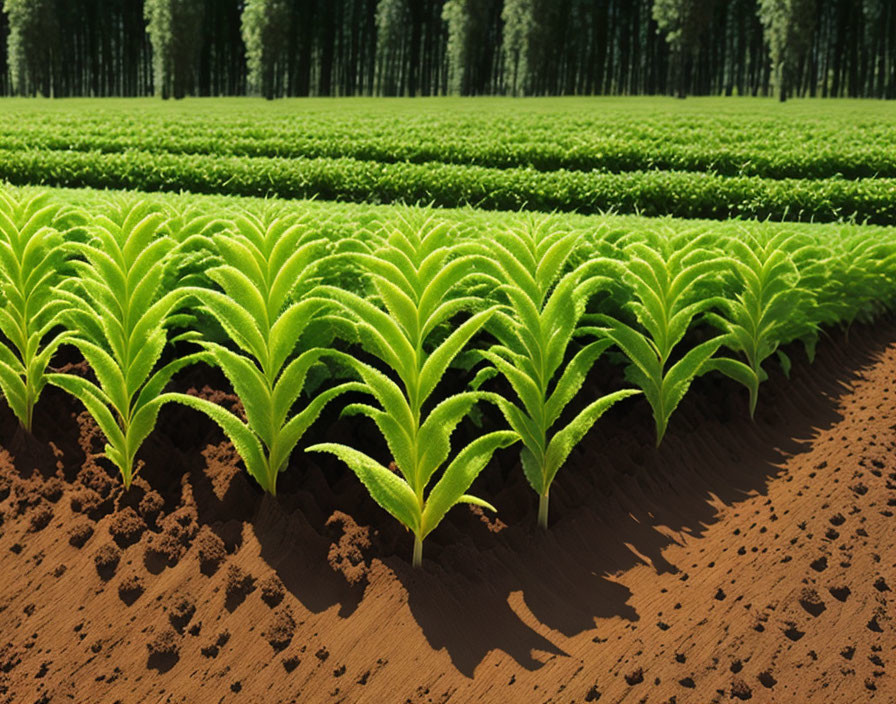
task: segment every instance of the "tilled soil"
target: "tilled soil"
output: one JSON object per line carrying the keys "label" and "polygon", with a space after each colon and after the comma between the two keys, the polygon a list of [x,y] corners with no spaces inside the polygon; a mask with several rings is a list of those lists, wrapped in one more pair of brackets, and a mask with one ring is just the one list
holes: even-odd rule
{"label": "tilled soil", "polygon": [[[795,362],[790,381],[776,376],[764,385],[755,423],[746,417],[743,391],[721,380],[701,379],[677,412],[661,449],[653,450],[652,424],[644,402],[621,404],[602,420],[561,472],[552,495],[550,531],[535,530],[535,501],[510,450],[474,486],[500,509],[496,518],[474,509],[455,509],[427,541],[423,570],[409,568],[411,541],[337,463],[296,453],[275,500],[260,493],[214,425],[190,411],[169,406],[143,452],[144,468],[129,493],[99,455],[103,442],[90,418],[72,401],[48,389],[39,410],[37,438],[24,435],[5,410],[0,423],[0,701],[20,704],[55,702],[571,702],[896,702],[893,591],[896,587],[896,326],[890,322],[823,342],[816,363]],[[314,440],[354,437],[368,445],[376,434],[356,421],[336,421],[333,411]],[[196,382],[195,392],[236,407],[234,397]]]}

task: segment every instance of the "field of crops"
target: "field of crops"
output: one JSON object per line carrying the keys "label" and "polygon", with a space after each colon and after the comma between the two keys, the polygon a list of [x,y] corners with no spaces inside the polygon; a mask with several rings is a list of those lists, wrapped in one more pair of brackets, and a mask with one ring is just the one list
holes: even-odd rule
{"label": "field of crops", "polygon": [[[433,212],[401,210],[350,238],[326,238],[309,213],[282,203],[212,215],[195,200],[179,207],[126,195],[74,210],[47,195],[3,194],[4,310],[0,326],[7,344],[0,348],[0,389],[25,430],[31,431],[34,406],[47,382],[61,387],[83,403],[106,438],[105,456],[117,467],[127,490],[135,477],[137,455],[165,402],[181,402],[207,414],[220,425],[263,490],[276,495],[277,478],[325,405],[348,392],[361,395],[343,411],[369,416],[381,432],[390,456],[371,458],[371,448],[319,443],[307,449],[334,453],[356,473],[375,501],[415,535],[414,565],[420,565],[423,540],[457,502],[495,509],[488,501],[465,493],[496,450],[520,442],[522,469],[540,500],[539,523],[547,529],[550,485],[577,443],[612,404],[640,392],[653,409],[658,446],[671,417],[695,376],[715,370],[746,386],[753,415],[767,364],[791,365],[781,347],[799,339],[812,356],[821,326],[848,325],[887,311],[896,293],[896,243],[886,230],[834,227],[804,234],[769,225],[741,226],[730,233],[711,227],[613,229],[598,221],[588,229],[568,229],[559,218],[523,217],[504,231],[490,226],[467,230]],[[164,392],[173,374],[196,362],[221,368],[245,409],[245,420],[204,399]],[[575,400],[593,364],[611,347],[625,369],[629,386],[583,404]],[[476,403],[494,406],[509,428],[486,433],[452,452],[450,435]],[[76,346],[89,366],[89,377],[46,372],[53,355],[62,343]],[[445,394],[440,384],[455,362],[467,369],[466,390]],[[510,389],[489,388],[494,376],[501,376]],[[307,384],[310,393],[294,408]]]}
{"label": "field of crops", "polygon": [[896,288],[896,118],[882,103],[559,99],[522,101],[181,101],[4,101],[0,140],[0,243],[0,569],[22,576],[0,589],[0,702],[65,699],[192,701],[199,681],[219,701],[439,701],[693,701],[865,701],[889,701],[885,662],[895,651],[885,575],[895,564],[891,526],[896,495],[893,316]]}
{"label": "field of crops", "polygon": [[490,209],[574,210],[585,213],[608,211],[714,219],[737,217],[896,224],[896,122],[886,102],[838,103],[820,110],[816,106],[698,99],[681,106],[670,100],[559,99],[511,105],[501,101],[432,100],[413,105],[399,101],[328,100],[286,102],[274,107],[248,101],[196,101],[170,107],[147,101],[66,101],[58,104],[6,101],[8,119],[0,129],[0,177],[15,183],[75,187],[181,190],[251,196],[308,197],[371,202],[407,202],[451,207],[467,204]]}

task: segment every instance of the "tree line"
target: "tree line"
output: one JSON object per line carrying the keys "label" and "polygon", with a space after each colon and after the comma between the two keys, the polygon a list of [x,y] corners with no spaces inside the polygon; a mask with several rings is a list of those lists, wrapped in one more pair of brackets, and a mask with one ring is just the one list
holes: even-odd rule
{"label": "tree line", "polygon": [[0,20],[0,94],[60,96],[157,96],[170,97],[256,94],[271,98],[287,96],[376,95],[380,96],[630,94],[817,96],[896,98],[896,0],[4,0]]}

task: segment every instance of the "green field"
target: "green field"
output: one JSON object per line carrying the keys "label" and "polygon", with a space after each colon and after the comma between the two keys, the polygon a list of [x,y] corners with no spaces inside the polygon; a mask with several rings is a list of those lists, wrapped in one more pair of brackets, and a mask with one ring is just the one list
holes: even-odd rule
{"label": "green field", "polygon": [[3,111],[11,117],[0,128],[0,177],[17,184],[175,191],[384,203],[399,202],[454,207],[467,204],[486,209],[634,213],[720,219],[734,217],[785,220],[896,223],[896,114],[881,101],[800,101],[781,104],[769,99],[566,98],[521,100],[436,98],[419,100],[320,99],[267,102],[248,99],[194,99],[171,104],[147,100],[2,101]]}

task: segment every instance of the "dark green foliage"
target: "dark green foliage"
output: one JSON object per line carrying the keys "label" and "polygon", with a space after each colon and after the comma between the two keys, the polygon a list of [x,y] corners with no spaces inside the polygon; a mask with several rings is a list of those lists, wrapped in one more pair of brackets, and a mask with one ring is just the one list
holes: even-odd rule
{"label": "dark green foliage", "polygon": [[[242,0],[6,0],[7,13],[0,17],[0,95],[38,93],[57,96],[214,95],[441,95],[455,91],[463,94],[576,95],[591,94],[768,95],[778,85],[793,95],[896,98],[896,56],[892,39],[896,34],[896,4],[889,0],[495,0],[259,0],[248,5]],[[253,20],[246,50],[241,15],[260,7],[265,20]],[[769,71],[769,48],[786,86]],[[258,66],[277,67],[261,81]],[[256,38],[268,37],[260,48]]]}
{"label": "dark green foliage", "polygon": [[145,0],[144,15],[147,22],[147,30],[153,49],[153,72],[156,94],[165,99],[172,97],[176,99],[183,98],[194,90],[199,55],[197,37],[203,22],[204,4],[203,0]]}
{"label": "dark green foliage", "polygon": [[448,92],[463,95],[473,95],[491,92],[493,80],[496,76],[495,53],[491,34],[502,3],[498,0],[447,0],[441,10],[447,33],[446,53],[448,60]]}
{"label": "dark green foliage", "polygon": [[780,106],[746,99],[610,101],[598,99],[492,100],[472,101],[459,98],[434,101],[379,101],[283,102],[264,107],[251,101],[207,101],[199,111],[193,106],[107,101],[60,106],[27,100],[8,105],[11,119],[0,123],[0,149],[155,153],[267,157],[347,157],[363,161],[455,164],[498,168],[531,167],[540,171],[636,171],[663,170],[709,172],[717,175],[799,179],[896,177],[896,114],[887,103],[834,102]]}
{"label": "dark green foliage", "polygon": [[504,23],[502,44],[504,73],[503,88],[506,95],[548,95],[557,93],[556,61],[559,54],[558,37],[564,35],[564,41],[575,38],[576,30],[567,24],[571,17],[571,3],[567,0],[505,0],[501,16]]}
{"label": "dark green foliage", "polygon": [[52,77],[59,64],[59,34],[60,30],[55,11],[55,0],[4,0],[3,9],[9,18],[8,61],[13,91],[19,95],[34,95],[39,93],[46,97],[52,96]]}
{"label": "dark green foliage", "polygon": [[283,72],[286,66],[290,24],[290,8],[287,0],[248,0],[245,4],[242,15],[242,34],[245,45],[248,67],[248,79],[250,88],[267,99],[275,98],[276,80],[277,72]]}
{"label": "dark green foliage", "polygon": [[764,28],[765,36],[773,66],[776,74],[779,97],[782,102],[786,100],[796,79],[800,62],[804,59],[811,45],[812,33],[816,22],[817,4],[815,0],[759,0],[757,11]]}
{"label": "dark green foliage", "polygon": [[684,97],[687,91],[688,75],[693,61],[699,54],[701,38],[709,27],[712,17],[712,7],[715,0],[653,0],[652,15],[660,30],[666,34],[666,39],[672,51],[672,56],[676,63],[677,79],[677,90],[679,97]]}

